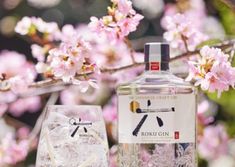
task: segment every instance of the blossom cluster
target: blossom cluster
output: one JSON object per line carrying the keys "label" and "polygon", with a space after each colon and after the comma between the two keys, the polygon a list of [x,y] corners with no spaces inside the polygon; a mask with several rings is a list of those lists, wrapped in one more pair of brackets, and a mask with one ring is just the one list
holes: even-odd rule
{"label": "blossom cluster", "polygon": [[86,41],[89,42],[92,49],[89,51],[90,59],[96,63],[99,68],[110,68],[119,67],[124,65],[128,65],[132,63],[132,60],[130,56],[131,52],[130,48],[127,45],[124,41],[120,40],[113,42],[110,41],[108,34],[104,33],[100,34],[98,34],[88,27],[90,26],[84,25],[80,25],[75,31],[78,35]]}
{"label": "blossom cluster", "polygon": [[199,144],[198,149],[200,156],[208,160],[216,159],[223,155],[225,155],[228,151],[228,136],[226,132],[226,130],[224,126],[219,124],[220,125],[212,126],[208,126],[204,129],[203,134],[200,138],[199,136]]}
{"label": "blossom cluster", "polygon": [[5,113],[6,110],[10,110],[8,111],[15,116],[19,116],[25,112],[26,111],[34,112],[38,110],[40,107],[41,102],[40,97],[31,97],[19,99],[17,99],[17,94],[19,93],[23,93],[28,90],[28,85],[32,83],[34,80],[36,76],[36,72],[34,68],[33,64],[26,60],[26,59],[25,55],[20,54],[14,51],[9,51],[5,50],[0,53],[0,76],[1,74],[0,82],[0,86],[2,90],[11,89],[11,91],[1,92],[0,95],[0,116]]}
{"label": "blossom cluster", "polygon": [[57,34],[59,33],[59,28],[57,24],[58,23],[52,22],[46,22],[40,18],[36,17],[29,17],[25,16],[18,22],[15,28],[15,31],[20,34],[22,35],[26,35],[33,36],[37,34],[38,33],[40,33],[43,38],[50,41],[55,40],[53,39],[57,38]]}
{"label": "blossom cluster", "polygon": [[[47,78],[60,79],[67,83],[71,83],[79,85],[84,92],[88,86],[97,87],[96,80],[90,78],[85,74],[92,73],[99,74],[99,67],[113,67],[120,63],[128,65],[133,61],[130,55],[131,51],[124,39],[129,33],[136,30],[136,28],[143,16],[137,13],[132,7],[132,2],[128,0],[112,0],[112,6],[108,7],[108,15],[100,19],[92,17],[89,26],[85,26],[86,33],[82,33],[84,28],[75,28],[71,25],[64,25],[60,31],[57,24],[53,22],[47,23],[40,18],[32,17],[25,17],[17,23],[15,30],[18,34],[30,36],[36,44],[31,45],[32,53],[33,57],[37,59],[36,69],[38,73],[42,73]],[[59,46],[57,46],[57,40],[61,42]],[[121,50],[124,55],[119,54]],[[83,77],[76,77],[78,75]]]}
{"label": "blossom cluster", "polygon": [[178,13],[184,14],[189,20],[193,21],[193,26],[198,29],[202,30],[205,19],[207,17],[207,13],[205,3],[203,0],[189,0],[186,2],[187,1],[180,3],[181,2],[172,3],[168,3],[165,5],[164,16],[163,15],[162,20],[163,26],[167,15],[172,17]]}
{"label": "blossom cluster", "polygon": [[27,138],[28,138],[29,132],[28,128],[24,127],[23,127],[19,129],[16,134],[9,132],[8,131],[2,139],[0,139],[0,166],[4,166],[15,165],[23,160],[27,157],[28,153],[30,150],[31,144]]}
{"label": "blossom cluster", "polygon": [[208,90],[209,92],[213,92],[218,91],[218,97],[224,91],[228,91],[230,86],[234,87],[235,81],[235,68],[232,67],[231,64],[228,59],[229,55],[225,54],[220,50],[222,49],[205,46],[200,50],[200,56],[197,61],[190,61],[188,62],[189,66],[189,74],[186,80],[190,81],[190,80],[194,79],[196,80],[195,85],[197,86],[201,86],[202,90]]}
{"label": "blossom cluster", "polygon": [[[88,43],[83,40],[79,38],[75,39],[77,40],[73,40],[68,43],[62,42],[58,48],[51,49],[49,52],[46,63],[40,62],[36,65],[36,69],[38,73],[44,73],[46,77],[51,77],[61,79],[65,82],[67,83],[71,83],[76,84],[82,86],[87,83],[92,86],[96,88],[95,83],[93,80],[86,80],[86,74],[88,73],[95,72],[99,72],[97,67],[96,69],[96,64],[91,62],[89,58],[88,52],[90,48]],[[77,74],[82,75],[84,75],[84,79],[87,81],[79,81],[81,80],[75,78]]]}
{"label": "blossom cluster", "polygon": [[[33,57],[37,59],[36,69],[37,73],[42,73],[46,78],[61,79],[67,83],[71,83],[79,85],[82,91],[86,91],[89,85],[93,87],[97,87],[95,79],[90,79],[85,75],[88,73],[97,72],[98,74],[99,71],[96,65],[90,57],[89,52],[90,48],[90,44],[77,35],[77,30],[71,25],[67,25],[63,26],[61,30],[58,27],[57,23],[51,22],[44,22],[41,18],[31,17],[25,17],[17,23],[15,30],[18,33],[22,35],[28,35],[32,37],[33,41],[40,44],[31,44],[32,53]],[[83,79],[76,79],[76,74],[82,75]],[[57,41],[62,42],[57,46]]]}
{"label": "blossom cluster", "polygon": [[184,52],[188,51],[192,51],[196,49],[196,48],[199,44],[209,38],[204,34],[200,32],[196,27],[195,29],[193,22],[187,18],[184,14],[179,14],[178,12],[178,14],[171,16],[165,16],[165,18],[163,22],[163,26],[166,30],[166,31],[163,36],[169,42],[170,42],[171,47],[175,49],[178,49]]}
{"label": "blossom cluster", "polygon": [[165,24],[164,23],[166,18],[168,17],[172,17],[178,13],[184,14],[185,17],[192,22],[194,28],[205,34],[210,38],[219,38],[221,39],[225,37],[225,31],[222,25],[216,17],[207,14],[205,1],[203,0],[189,0],[187,1],[178,1],[175,3],[167,3],[165,6],[164,16],[162,18],[162,22],[163,28],[165,28]]}
{"label": "blossom cluster", "polygon": [[91,17],[91,21],[89,25],[92,29],[98,33],[106,33],[109,35],[110,39],[124,39],[127,35],[128,37],[129,33],[135,31],[139,23],[143,18],[143,16],[137,13],[136,12],[132,7],[132,2],[129,0],[112,0],[112,6],[108,7],[108,16],[103,16],[100,20],[96,17]]}
{"label": "blossom cluster", "polygon": [[0,53],[0,75],[1,85],[1,89],[7,89],[10,87],[15,92],[23,91],[28,88],[27,87],[28,84],[33,82],[36,76],[36,73],[33,64],[27,61],[24,55],[18,53],[14,51],[9,51],[5,50]]}

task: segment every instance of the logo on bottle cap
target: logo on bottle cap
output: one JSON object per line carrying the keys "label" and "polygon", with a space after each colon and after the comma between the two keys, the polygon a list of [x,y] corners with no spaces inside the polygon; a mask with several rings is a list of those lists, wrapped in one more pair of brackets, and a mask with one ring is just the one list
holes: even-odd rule
{"label": "logo on bottle cap", "polygon": [[160,69],[160,62],[150,62],[150,70],[155,71],[159,71]]}

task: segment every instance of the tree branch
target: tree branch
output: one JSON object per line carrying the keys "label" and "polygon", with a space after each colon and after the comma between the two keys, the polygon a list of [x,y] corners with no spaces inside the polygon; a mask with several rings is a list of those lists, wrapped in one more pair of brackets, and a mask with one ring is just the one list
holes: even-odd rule
{"label": "tree branch", "polygon": [[235,5],[233,1],[229,0],[220,0],[228,7],[235,13]]}
{"label": "tree branch", "polygon": [[[200,49],[198,49],[194,51],[190,51],[182,54],[178,56],[174,57],[170,59],[170,62],[185,58],[189,57],[193,55],[198,54],[200,53]],[[235,42],[231,42],[227,43],[219,45],[215,45],[214,47],[219,48],[222,50],[224,50],[228,48],[233,47],[234,43]]]}
{"label": "tree branch", "polygon": [[[39,95],[52,92],[63,90],[67,86],[72,84],[68,83],[64,83],[61,79],[47,79],[45,80],[36,82],[29,85],[29,92],[25,93],[26,94],[19,95],[19,99],[21,97],[27,97],[32,96]],[[135,63],[125,66],[114,68],[109,68],[101,69],[101,73],[107,73],[112,74],[116,72],[120,71],[137,67],[144,65],[144,62],[135,62]],[[170,59],[170,62],[172,62],[180,59],[187,58],[200,52],[200,49],[197,49],[197,50],[184,53]],[[225,50],[231,47],[233,47],[234,43],[234,41],[229,41],[219,45],[215,45],[214,47],[221,48],[219,49]],[[77,74],[75,78],[79,79],[79,78],[84,76],[84,75],[88,76],[93,74],[95,73],[90,72],[89,73],[83,74]]]}
{"label": "tree branch", "polygon": [[[125,66],[115,68],[111,68],[101,69],[101,73],[107,73],[112,74],[116,72],[128,69],[137,67],[146,64],[143,62],[141,63],[135,63]],[[62,80],[60,79],[48,79],[48,80],[36,82],[29,86],[34,88],[41,87],[51,85],[56,84],[54,83],[62,82]],[[194,51],[190,51],[179,55],[170,59],[170,63],[171,62],[181,59],[186,58],[199,53],[200,51],[200,49],[198,49]],[[233,46],[234,44],[233,42],[229,42],[221,45],[215,45],[214,47],[220,48],[220,49],[224,50],[228,48]],[[83,74],[79,74],[75,77],[78,78],[85,75]],[[90,75],[94,73],[86,73],[86,75]]]}

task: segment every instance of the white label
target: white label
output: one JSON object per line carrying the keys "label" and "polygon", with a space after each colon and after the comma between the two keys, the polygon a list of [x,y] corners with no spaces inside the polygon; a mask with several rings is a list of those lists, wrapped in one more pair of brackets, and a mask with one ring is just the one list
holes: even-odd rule
{"label": "white label", "polygon": [[195,118],[196,111],[195,94],[178,94],[176,95],[134,95],[136,96],[128,95],[120,95],[118,98],[118,106],[119,110],[118,115],[118,133],[119,143],[195,143],[196,125],[196,116]]}

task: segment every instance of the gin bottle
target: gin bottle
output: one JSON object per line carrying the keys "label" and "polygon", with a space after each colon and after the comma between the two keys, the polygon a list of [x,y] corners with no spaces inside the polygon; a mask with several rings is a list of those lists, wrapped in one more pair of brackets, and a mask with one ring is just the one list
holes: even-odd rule
{"label": "gin bottle", "polygon": [[120,85],[117,90],[118,98],[118,141],[119,145],[118,166],[121,167],[197,167],[196,156],[196,89],[191,85],[182,79],[177,77],[169,72],[169,44],[165,43],[147,43],[145,46],[145,72],[133,81],[132,82]]}

